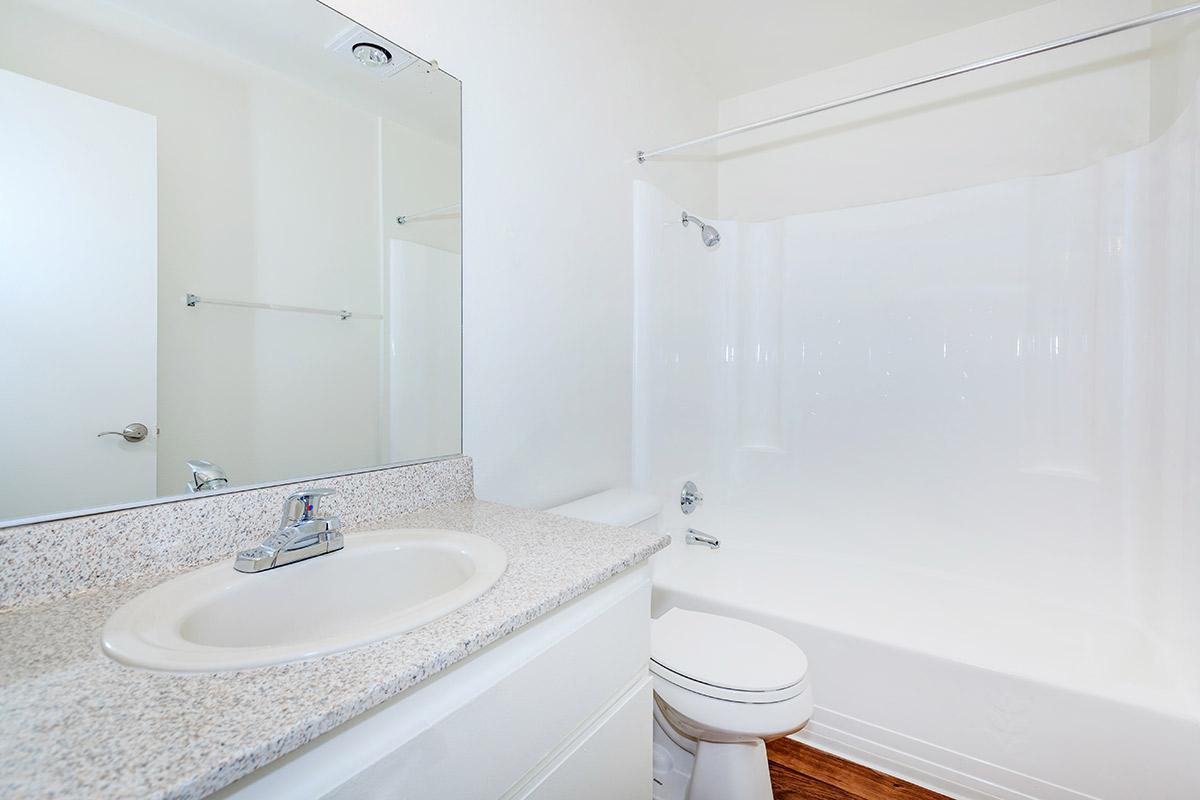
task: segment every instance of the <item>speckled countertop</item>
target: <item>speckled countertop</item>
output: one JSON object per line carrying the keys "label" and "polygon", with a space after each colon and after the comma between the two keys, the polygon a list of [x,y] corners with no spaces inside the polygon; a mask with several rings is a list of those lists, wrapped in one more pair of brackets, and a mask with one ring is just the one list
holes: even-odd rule
{"label": "speckled countertop", "polygon": [[[0,795],[7,797],[104,798],[198,798],[215,791],[434,674],[652,555],[667,544],[669,537],[641,530],[614,528],[472,500],[405,514],[377,527],[442,528],[474,533],[494,539],[508,554],[508,569],[491,590],[469,605],[411,632],[357,649],[304,662],[225,674],[170,674],[131,669],[109,659],[100,649],[100,631],[111,611],[168,575],[159,575],[118,586],[90,590],[60,600],[0,611]],[[320,693],[295,687],[322,686]]]}

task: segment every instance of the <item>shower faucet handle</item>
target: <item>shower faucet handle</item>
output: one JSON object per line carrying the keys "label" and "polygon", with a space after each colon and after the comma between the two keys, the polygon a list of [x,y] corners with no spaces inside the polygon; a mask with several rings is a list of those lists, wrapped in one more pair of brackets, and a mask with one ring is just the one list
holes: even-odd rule
{"label": "shower faucet handle", "polygon": [[683,486],[680,497],[680,505],[682,513],[686,515],[693,513],[703,502],[704,498],[695,483],[689,480]]}

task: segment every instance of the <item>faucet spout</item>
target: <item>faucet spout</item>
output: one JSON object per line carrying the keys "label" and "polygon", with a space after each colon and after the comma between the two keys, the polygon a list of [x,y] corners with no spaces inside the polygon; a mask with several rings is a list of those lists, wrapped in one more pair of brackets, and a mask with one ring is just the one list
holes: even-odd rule
{"label": "faucet spout", "polygon": [[721,546],[719,539],[696,529],[690,528],[687,530],[686,543],[690,545],[694,544],[703,545],[712,549],[717,549]]}

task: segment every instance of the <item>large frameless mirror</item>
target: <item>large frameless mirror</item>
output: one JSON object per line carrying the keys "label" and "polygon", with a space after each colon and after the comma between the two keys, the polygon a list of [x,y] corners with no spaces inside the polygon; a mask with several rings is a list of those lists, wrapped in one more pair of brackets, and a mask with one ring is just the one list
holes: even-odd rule
{"label": "large frameless mirror", "polygon": [[446,72],[314,0],[171,0],[5,0],[0,6],[0,398],[0,522],[135,504],[183,494],[273,483],[447,456],[461,452],[461,232],[460,83]]}

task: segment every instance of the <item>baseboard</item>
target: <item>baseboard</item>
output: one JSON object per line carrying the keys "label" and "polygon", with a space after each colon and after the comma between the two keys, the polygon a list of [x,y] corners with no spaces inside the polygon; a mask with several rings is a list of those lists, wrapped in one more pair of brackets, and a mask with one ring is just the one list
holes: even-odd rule
{"label": "baseboard", "polygon": [[844,758],[959,800],[1099,800],[1095,797],[1054,784],[822,707],[818,706],[809,725],[791,738],[810,746]]}

